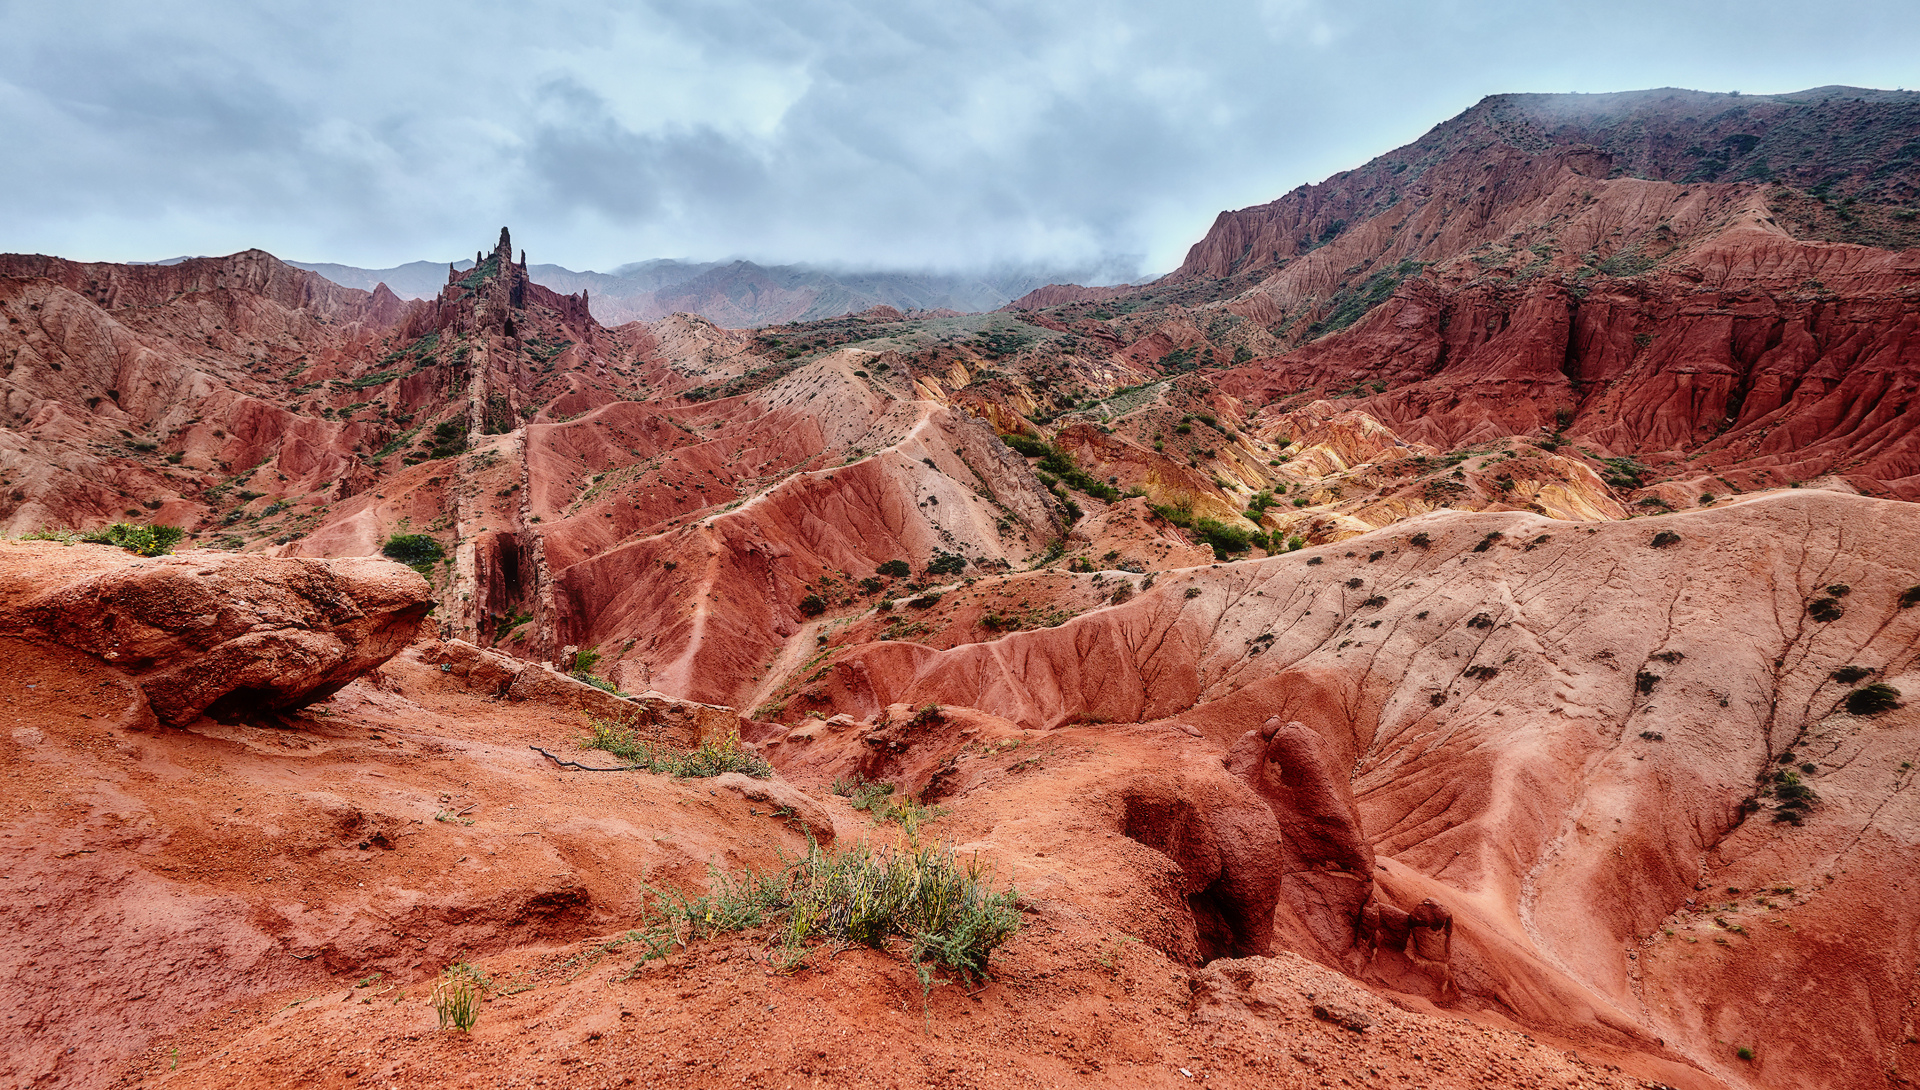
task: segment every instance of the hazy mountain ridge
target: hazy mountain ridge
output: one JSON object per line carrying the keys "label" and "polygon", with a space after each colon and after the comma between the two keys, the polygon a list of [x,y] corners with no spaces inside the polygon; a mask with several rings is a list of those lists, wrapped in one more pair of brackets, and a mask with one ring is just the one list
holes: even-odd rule
{"label": "hazy mountain ridge", "polygon": [[[744,260],[705,262],[656,259],[623,265],[611,273],[572,270],[552,263],[528,266],[532,281],[564,294],[588,291],[594,316],[608,325],[657,319],[676,312],[697,314],[728,327],[747,327],[830,318],[884,305],[908,312],[948,309],[968,313],[992,310],[1047,284],[1083,280],[1112,280],[1113,265],[1076,269],[1012,268],[966,273],[834,269],[801,264],[767,266]],[[287,262],[341,285],[370,291],[382,283],[403,299],[434,297],[447,282],[448,268],[464,272],[474,268],[470,258],[448,264],[421,260],[378,270],[333,263]]]}

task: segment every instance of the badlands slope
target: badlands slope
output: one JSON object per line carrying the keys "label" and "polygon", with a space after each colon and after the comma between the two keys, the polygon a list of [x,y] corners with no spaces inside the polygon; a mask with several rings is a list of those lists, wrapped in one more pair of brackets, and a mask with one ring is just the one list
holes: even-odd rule
{"label": "badlands slope", "polygon": [[[909,320],[891,308],[745,333],[683,315],[613,328],[531,280],[507,237],[426,301],[343,289],[258,252],[149,268],[0,257],[0,526],[57,540],[0,543],[5,769],[16,788],[0,842],[14,927],[5,1074],[24,1085],[244,1085],[290,1070],[319,1085],[722,1084],[1486,1085],[1895,1086],[1914,1065],[1913,777],[1920,534],[1914,499],[1915,251],[1900,249],[1910,103],[1833,93],[1798,104],[1691,95],[1495,99],[1351,174],[1222,219],[1178,275],[1129,293],[1047,289],[1020,311]],[[689,890],[805,843],[775,804],[838,844],[901,837],[833,790],[858,774],[936,808],[920,836],[963,847],[1019,888],[1024,922],[983,989],[921,988],[895,959],[852,951],[783,977],[752,932],[642,965],[629,942],[655,886]],[[565,769],[527,746],[581,762],[585,714],[640,714],[608,689],[641,694],[683,745],[737,730],[778,769],[766,799],[702,781]],[[434,538],[424,582],[376,560],[431,616],[359,656],[356,615],[304,566],[376,556],[394,534]],[[471,1039],[438,1034],[425,994],[439,968],[464,956],[500,981]],[[140,561],[60,534],[144,518],[188,529],[179,559]],[[1824,109],[1866,135],[1742,179],[1735,152],[1784,148]],[[191,649],[128,656],[130,619],[153,611]],[[226,563],[284,564],[286,590],[235,590]],[[125,565],[125,592],[106,610],[91,578]],[[1670,129],[1713,155],[1627,139]],[[1873,683],[1899,691],[1890,709],[1847,702]],[[1798,176],[1821,155],[1849,164],[1843,178]]]}

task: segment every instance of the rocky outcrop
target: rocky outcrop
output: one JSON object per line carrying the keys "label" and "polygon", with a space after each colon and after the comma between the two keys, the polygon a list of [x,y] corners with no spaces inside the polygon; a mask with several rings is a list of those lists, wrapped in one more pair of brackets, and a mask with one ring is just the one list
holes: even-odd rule
{"label": "rocky outcrop", "polygon": [[1226,754],[1227,769],[1263,797],[1271,808],[1280,831],[1282,891],[1294,913],[1331,956],[1341,959],[1361,941],[1360,916],[1372,893],[1373,850],[1364,833],[1348,778],[1325,739],[1303,723],[1271,717],[1256,731],[1248,731]]}
{"label": "rocky outcrop", "polygon": [[390,658],[408,643],[431,605],[424,579],[399,564],[377,559],[303,560],[212,554],[142,559],[108,546],[25,543],[0,547],[0,632],[46,639],[83,651],[136,681],[158,722],[175,727],[204,714],[244,719],[321,700]]}
{"label": "rocky outcrop", "polygon": [[654,691],[635,695],[613,693],[560,672],[546,664],[517,658],[503,652],[480,648],[458,639],[430,642],[405,654],[428,666],[437,667],[448,682],[469,692],[516,702],[529,700],[572,710],[634,729],[644,738],[685,747],[722,739],[740,728],[741,721],[732,708],[670,698]]}

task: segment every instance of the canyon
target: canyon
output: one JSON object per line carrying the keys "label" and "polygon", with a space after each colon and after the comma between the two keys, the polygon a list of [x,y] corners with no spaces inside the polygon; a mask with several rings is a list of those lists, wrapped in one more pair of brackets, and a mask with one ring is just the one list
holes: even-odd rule
{"label": "canyon", "polygon": [[[258,251],[149,266],[0,255],[1,754],[9,780],[0,852],[11,930],[3,1071],[21,1086],[241,1086],[292,1071],[303,1085],[1027,1085],[1891,1086],[1917,1064],[1914,755],[1920,736],[1920,444],[1908,410],[1920,388],[1920,94],[1825,88],[1793,95],[1497,96],[1361,168],[1218,219],[1177,272],[1141,287],[1042,286],[997,311],[963,314],[874,306],[748,330],[685,313],[605,325],[587,297],[542,287],[507,233],[424,299],[345,287]],[[954,849],[1014,897],[1020,923],[980,979],[919,977],[898,950],[820,947],[796,967],[755,927],[647,953],[660,905],[858,843]],[[613,728],[677,750],[718,747],[766,762],[762,777],[603,771]],[[432,989],[458,963],[491,981],[470,1035],[437,1029]],[[85,540],[113,524],[182,527],[171,556]]]}

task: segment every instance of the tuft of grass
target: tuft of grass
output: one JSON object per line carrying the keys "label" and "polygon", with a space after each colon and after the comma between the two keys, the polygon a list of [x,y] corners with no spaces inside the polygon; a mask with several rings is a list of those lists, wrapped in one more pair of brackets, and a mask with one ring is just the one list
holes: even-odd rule
{"label": "tuft of grass", "polygon": [[593,718],[590,722],[590,736],[582,742],[583,748],[602,750],[629,762],[631,771],[644,771],[684,778],[714,777],[730,772],[738,772],[757,778],[769,778],[774,772],[766,758],[743,748],[737,731],[732,731],[722,740],[704,743],[692,751],[682,751],[640,739],[633,727],[607,719]]}
{"label": "tuft of grass", "polygon": [[950,847],[919,846],[873,849],[863,843],[843,851],[830,851],[810,842],[808,852],[769,876],[748,869],[739,878],[712,870],[708,895],[694,900],[677,891],[655,889],[644,927],[638,931],[647,947],[643,962],[716,934],[772,925],[778,952],[775,963],[789,973],[803,967],[812,942],[853,943],[904,954],[926,989],[932,987],[934,969],[951,970],[967,982],[986,978],[991,953],[1020,929],[1016,890],[994,891],[991,875],[976,858],[962,862]]}
{"label": "tuft of grass", "polygon": [[467,962],[461,961],[448,966],[442,973],[430,994],[438,1016],[441,1030],[452,1028],[469,1033],[477,1021],[480,1003],[491,982],[476,967]]}
{"label": "tuft of grass", "polygon": [[869,813],[878,821],[891,821],[900,825],[910,837],[917,837],[922,824],[941,815],[944,811],[938,808],[922,806],[909,796],[902,796],[897,802],[893,797],[896,789],[891,784],[878,781],[868,781],[856,773],[852,778],[837,778],[832,787],[834,793],[848,798],[851,806],[856,810]]}

